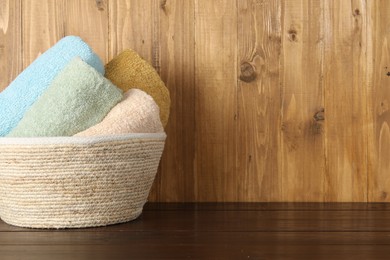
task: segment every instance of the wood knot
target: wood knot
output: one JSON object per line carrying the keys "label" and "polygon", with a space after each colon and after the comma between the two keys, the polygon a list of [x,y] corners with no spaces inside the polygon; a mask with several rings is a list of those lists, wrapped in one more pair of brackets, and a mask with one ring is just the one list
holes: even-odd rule
{"label": "wood knot", "polygon": [[317,112],[315,113],[313,117],[314,117],[315,121],[323,121],[325,119],[324,114],[324,108],[322,108]]}
{"label": "wood knot", "polygon": [[96,7],[97,7],[99,11],[104,11],[105,9],[105,5],[104,0],[95,0],[96,2]]}
{"label": "wood knot", "polygon": [[388,111],[389,109],[389,104],[387,100],[382,100],[380,104],[379,115],[381,115]]}
{"label": "wood knot", "polygon": [[298,40],[297,36],[298,32],[293,28],[291,28],[291,30],[290,28],[288,32],[289,36],[289,40],[295,42],[299,41]]}
{"label": "wood knot", "polygon": [[264,5],[264,0],[256,0],[256,5]]}
{"label": "wood knot", "polygon": [[160,4],[160,8],[165,12],[166,12],[166,8],[167,0],[161,0]]}
{"label": "wood knot", "polygon": [[246,82],[250,82],[256,79],[257,76],[254,68],[253,65],[248,62],[243,62],[240,67],[241,72],[240,76],[240,80]]}
{"label": "wood knot", "polygon": [[360,10],[357,8],[356,8],[353,13],[353,16],[359,16],[360,14]]}

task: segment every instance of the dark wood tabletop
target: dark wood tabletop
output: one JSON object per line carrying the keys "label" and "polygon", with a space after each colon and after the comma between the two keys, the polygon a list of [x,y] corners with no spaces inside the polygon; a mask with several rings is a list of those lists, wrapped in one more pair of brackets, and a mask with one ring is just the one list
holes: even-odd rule
{"label": "dark wood tabletop", "polygon": [[335,204],[329,203],[224,203],[172,204],[147,204],[140,218],[132,222],[104,227],[96,228],[57,230],[29,229],[14,227],[0,221],[0,259],[172,259],[376,259],[388,259],[390,252],[390,204],[342,203]]}

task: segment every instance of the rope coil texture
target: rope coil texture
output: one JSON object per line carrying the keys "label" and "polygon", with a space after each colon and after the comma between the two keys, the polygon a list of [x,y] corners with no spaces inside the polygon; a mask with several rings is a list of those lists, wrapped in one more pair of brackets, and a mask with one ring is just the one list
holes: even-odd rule
{"label": "rope coil texture", "polygon": [[6,223],[17,226],[36,228],[77,228],[103,226],[130,221],[139,216],[146,201],[155,176],[164,147],[165,137],[123,138],[104,139],[93,142],[56,142],[54,137],[53,142],[18,144],[0,143],[0,216]]}

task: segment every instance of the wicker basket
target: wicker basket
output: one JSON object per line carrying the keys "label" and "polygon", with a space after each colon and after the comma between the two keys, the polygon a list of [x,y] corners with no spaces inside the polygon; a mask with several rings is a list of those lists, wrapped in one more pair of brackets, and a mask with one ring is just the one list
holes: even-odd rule
{"label": "wicker basket", "polygon": [[7,223],[17,226],[36,228],[76,228],[102,226],[130,221],[138,217],[141,213],[147,198],[156,173],[163,150],[166,134],[133,134],[105,137],[61,137],[39,138],[0,138],[0,217]]}

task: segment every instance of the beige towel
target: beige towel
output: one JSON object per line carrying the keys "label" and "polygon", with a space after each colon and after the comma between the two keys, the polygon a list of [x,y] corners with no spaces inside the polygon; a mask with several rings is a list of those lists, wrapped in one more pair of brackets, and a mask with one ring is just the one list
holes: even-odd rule
{"label": "beige towel", "polygon": [[129,89],[124,95],[124,99],[111,110],[103,120],[103,121],[75,135],[76,136],[90,136],[109,135],[131,133],[156,133],[164,131],[159,116],[160,111],[158,106],[151,96],[150,96],[143,91],[138,89]]}

